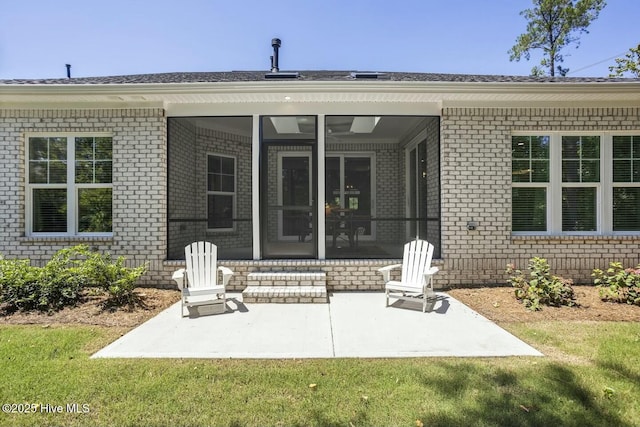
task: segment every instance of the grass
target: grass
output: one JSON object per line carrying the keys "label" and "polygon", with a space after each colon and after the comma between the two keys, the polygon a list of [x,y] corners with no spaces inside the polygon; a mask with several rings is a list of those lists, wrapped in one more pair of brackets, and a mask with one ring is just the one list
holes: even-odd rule
{"label": "grass", "polygon": [[[544,358],[456,359],[413,359],[247,360],[165,360],[89,359],[90,354],[115,339],[119,331],[97,327],[0,326],[0,403],[62,405],[63,413],[47,413],[47,406],[33,407],[35,413],[0,414],[0,426],[66,425],[73,426],[267,425],[300,426],[366,425],[485,426],[505,425],[517,426],[560,425],[567,426],[640,425],[640,325],[636,323],[595,322],[544,322],[531,324],[517,323],[506,325],[509,330],[550,355]],[[88,413],[68,413],[65,405],[74,403]]]}

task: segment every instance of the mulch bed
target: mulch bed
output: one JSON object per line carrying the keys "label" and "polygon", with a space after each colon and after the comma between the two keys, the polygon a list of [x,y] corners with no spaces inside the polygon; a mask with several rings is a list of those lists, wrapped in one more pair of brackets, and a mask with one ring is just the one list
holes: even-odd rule
{"label": "mulch bed", "polygon": [[640,321],[640,306],[636,306],[602,301],[595,286],[573,286],[578,306],[574,307],[545,307],[539,311],[531,311],[525,308],[523,304],[515,299],[513,287],[458,288],[446,291],[453,297],[489,319],[498,322],[568,321]]}
{"label": "mulch bed", "polygon": [[[513,287],[463,288],[453,289],[446,291],[453,297],[489,319],[498,322],[573,321],[640,321],[640,307],[601,301],[597,290],[594,286],[573,286],[576,296],[577,307],[545,307],[540,311],[534,312],[527,309],[515,299]],[[132,328],[151,318],[180,299],[178,290],[143,288],[137,291],[141,304],[135,307],[104,308],[106,296],[85,294],[82,302],[76,306],[50,313],[34,312],[21,312],[7,313],[0,308],[0,324],[80,324]]]}
{"label": "mulch bed", "polygon": [[74,324],[97,325],[111,327],[134,327],[151,318],[180,299],[180,293],[176,290],[171,290],[148,288],[141,288],[136,291],[140,303],[134,307],[105,307],[106,295],[93,295],[89,292],[85,292],[81,303],[74,307],[69,307],[53,312],[23,312],[19,311],[10,313],[0,309],[0,323],[9,324]]}

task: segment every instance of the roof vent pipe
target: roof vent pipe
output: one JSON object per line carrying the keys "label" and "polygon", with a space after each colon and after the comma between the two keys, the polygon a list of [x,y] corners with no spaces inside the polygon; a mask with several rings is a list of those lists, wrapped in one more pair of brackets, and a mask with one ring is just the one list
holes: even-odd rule
{"label": "roof vent pipe", "polygon": [[271,59],[271,73],[275,73],[279,72],[279,63],[278,52],[281,45],[281,40],[277,38],[273,38],[275,39],[272,39],[272,46],[274,50],[274,55],[270,57]]}
{"label": "roof vent pipe", "polygon": [[66,67],[67,77],[68,78],[70,79],[71,77],[71,64],[65,64]]}

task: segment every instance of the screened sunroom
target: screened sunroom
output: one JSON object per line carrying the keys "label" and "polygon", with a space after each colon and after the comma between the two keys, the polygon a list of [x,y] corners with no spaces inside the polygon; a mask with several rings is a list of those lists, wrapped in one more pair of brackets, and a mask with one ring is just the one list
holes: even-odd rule
{"label": "screened sunroom", "polygon": [[277,115],[226,117],[173,117],[168,119],[168,259],[182,260],[185,245],[198,240],[207,240],[217,244],[220,259],[250,260],[273,259],[363,259],[401,258],[403,243],[418,236],[435,244],[437,258],[440,253],[440,157],[439,116]]}

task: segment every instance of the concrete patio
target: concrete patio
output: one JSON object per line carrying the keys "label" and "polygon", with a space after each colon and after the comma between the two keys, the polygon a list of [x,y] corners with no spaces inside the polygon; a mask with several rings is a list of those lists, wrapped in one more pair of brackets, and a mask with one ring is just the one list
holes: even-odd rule
{"label": "concrete patio", "polygon": [[91,356],[97,358],[351,358],[440,357],[475,357],[542,356],[538,351],[445,293],[440,293],[430,312],[422,313],[420,305],[410,302],[396,302],[390,307],[385,307],[383,292],[364,293],[335,293],[330,296],[330,304],[243,304],[241,294],[228,294],[227,313],[180,318],[180,303],[174,305]]}

